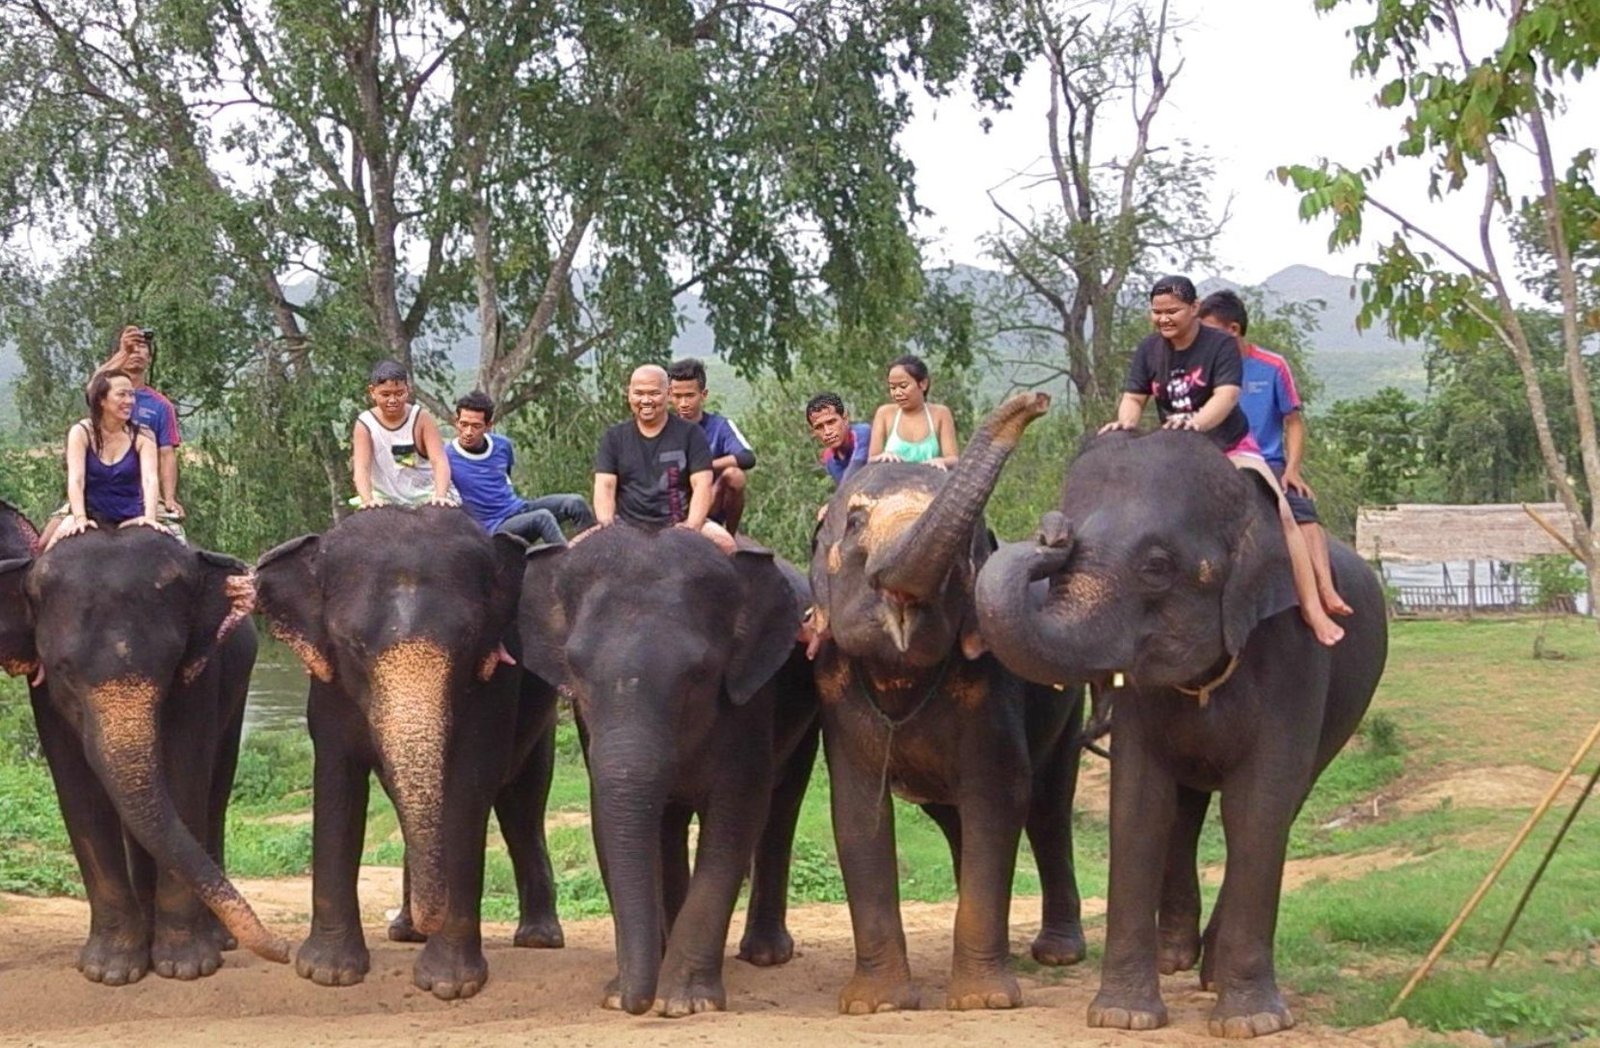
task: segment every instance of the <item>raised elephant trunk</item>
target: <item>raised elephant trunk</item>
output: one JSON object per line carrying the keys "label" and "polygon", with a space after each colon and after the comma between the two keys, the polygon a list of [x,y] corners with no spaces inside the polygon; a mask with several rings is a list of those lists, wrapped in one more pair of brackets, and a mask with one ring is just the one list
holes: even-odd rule
{"label": "raised elephant trunk", "polygon": [[406,848],[406,863],[410,878],[412,916],[416,928],[426,936],[438,933],[443,925],[447,902],[443,847],[445,749],[450,730],[449,686],[452,669],[450,654],[434,642],[413,639],[400,642],[381,653],[373,665],[370,719],[384,771],[392,790]]}
{"label": "raised elephant trunk", "polygon": [[659,757],[664,741],[659,731],[631,726],[598,733],[591,739],[588,754],[591,778],[593,832],[613,915],[618,975],[610,1005],[638,1016],[654,1005],[665,938],[661,834],[664,800],[671,783],[671,770]]}
{"label": "raised elephant trunk", "polygon": [[957,555],[970,548],[971,534],[999,478],[1001,468],[1028,425],[1047,411],[1050,396],[1038,392],[1018,395],[1007,400],[984,420],[946,483],[920,515],[895,538],[873,549],[865,566],[869,577],[878,588],[902,593],[918,600],[929,600],[943,584]]}
{"label": "raised elephant trunk", "polygon": [[130,677],[111,681],[92,689],[86,703],[85,739],[88,759],[110,795],[124,825],[161,866],[173,870],[241,945],[268,960],[285,964],[290,956],[287,942],[264,927],[253,910],[177,815],[164,775],[157,734],[159,691],[152,680]]}

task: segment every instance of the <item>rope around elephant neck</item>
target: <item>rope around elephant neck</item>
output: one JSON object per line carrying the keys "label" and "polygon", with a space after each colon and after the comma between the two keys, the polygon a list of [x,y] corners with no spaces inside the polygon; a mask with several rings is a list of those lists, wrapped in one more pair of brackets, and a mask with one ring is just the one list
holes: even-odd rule
{"label": "rope around elephant neck", "polygon": [[897,728],[911,721],[924,710],[941,688],[956,653],[953,649],[938,668],[932,681],[923,695],[908,713],[898,718],[892,717],[883,710],[874,699],[872,691],[863,677],[859,661],[851,659],[851,670],[858,692],[870,710],[886,729],[878,795],[881,799],[889,793],[888,779],[894,734]]}
{"label": "rope around elephant neck", "polygon": [[1186,695],[1196,698],[1198,706],[1202,708],[1207,707],[1214,692],[1223,686],[1231,677],[1239,666],[1242,649],[1240,653],[1235,653],[1220,675],[1195,689],[1186,688],[1181,686],[1174,686],[1174,690]]}

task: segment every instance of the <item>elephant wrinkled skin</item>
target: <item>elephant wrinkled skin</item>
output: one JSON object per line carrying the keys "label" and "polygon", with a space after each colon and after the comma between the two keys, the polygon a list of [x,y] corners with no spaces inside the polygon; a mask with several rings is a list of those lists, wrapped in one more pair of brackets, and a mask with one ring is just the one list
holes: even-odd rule
{"label": "elephant wrinkled skin", "polygon": [[[1289,827],[1314,781],[1355,729],[1383,672],[1387,640],[1383,597],[1371,570],[1347,547],[1333,544],[1337,588],[1354,609],[1343,640],[1331,649],[1318,644],[1298,614],[1274,496],[1255,476],[1237,469],[1202,436],[1178,431],[1137,436],[1118,432],[1091,439],[1070,469],[1058,511],[1046,515],[1038,540],[1006,545],[983,567],[978,586],[979,621],[990,648],[1012,669],[1034,681],[1106,680],[1122,672],[1128,684],[1116,692],[1112,737],[1110,886],[1102,986],[1089,1011],[1090,1025],[1147,1030],[1167,1022],[1157,974],[1190,967],[1202,957],[1201,982],[1219,993],[1209,1030],[1220,1036],[1248,1037],[1289,1027],[1293,1020],[1276,987],[1273,939]],[[1202,937],[1194,847],[1211,796],[1220,793],[1228,863],[1218,902]]]}
{"label": "elephant wrinkled skin", "polygon": [[361,924],[356,888],[371,773],[375,773],[395,804],[406,846],[406,901],[389,934],[399,940],[427,939],[412,974],[417,985],[444,999],[472,997],[488,978],[479,923],[488,814],[494,807],[514,866],[521,909],[516,945],[562,945],[543,822],[554,757],[555,694],[552,688],[505,659],[502,643],[516,644],[515,617],[526,545],[511,535],[488,536],[458,508],[368,509],[341,522],[324,536],[303,536],[267,552],[257,563],[259,606],[275,634],[296,652],[311,675],[307,717],[315,752],[312,929],[296,955],[296,972],[324,986],[360,983],[371,963]]}
{"label": "elephant wrinkled skin", "polygon": [[0,503],[0,662],[8,671],[28,675],[35,719],[91,908],[90,933],[77,965],[89,980],[115,986],[137,981],[151,968],[163,976],[189,980],[216,972],[231,938],[271,960],[287,960],[287,944],[264,927],[222,871],[223,821],[238,752],[246,690],[256,651],[245,565],[228,557],[189,549],[169,536],[144,528],[91,531],[36,557],[37,533],[13,507]]}

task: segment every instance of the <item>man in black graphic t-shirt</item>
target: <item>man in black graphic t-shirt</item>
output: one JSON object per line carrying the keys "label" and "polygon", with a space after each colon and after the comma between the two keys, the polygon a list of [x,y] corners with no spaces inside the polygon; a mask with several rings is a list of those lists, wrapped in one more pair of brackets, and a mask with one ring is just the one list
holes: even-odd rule
{"label": "man in black graphic t-shirt", "polygon": [[598,524],[607,525],[618,519],[649,526],[676,525],[699,531],[731,550],[732,540],[722,528],[707,521],[712,495],[712,456],[706,437],[700,428],[679,418],[667,408],[668,377],[660,366],[646,365],[635,369],[628,384],[628,402],[634,418],[607,429],[595,457],[594,510]]}

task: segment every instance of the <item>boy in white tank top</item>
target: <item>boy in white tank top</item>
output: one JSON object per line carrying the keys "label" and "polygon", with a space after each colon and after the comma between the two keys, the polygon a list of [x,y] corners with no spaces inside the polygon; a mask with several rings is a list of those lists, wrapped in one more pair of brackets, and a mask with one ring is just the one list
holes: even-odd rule
{"label": "boy in white tank top", "polygon": [[424,408],[410,403],[409,373],[400,363],[387,359],[376,364],[369,375],[368,393],[374,407],[360,412],[352,432],[352,472],[357,494],[351,503],[363,509],[383,505],[459,505],[459,498],[451,483],[450,467],[437,424]]}

